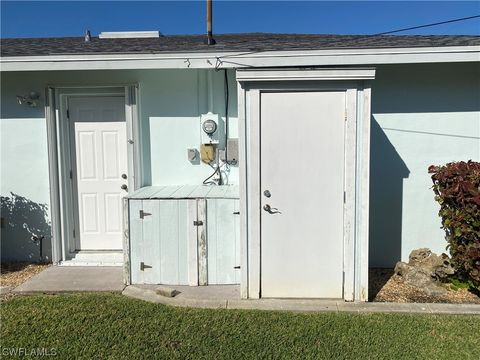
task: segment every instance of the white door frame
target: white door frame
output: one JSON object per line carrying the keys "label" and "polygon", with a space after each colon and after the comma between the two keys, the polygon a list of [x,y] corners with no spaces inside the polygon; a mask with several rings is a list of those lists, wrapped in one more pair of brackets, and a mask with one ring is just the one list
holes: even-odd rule
{"label": "white door frame", "polygon": [[142,161],[140,143],[141,135],[138,112],[138,85],[134,84],[127,85],[95,86],[48,86],[46,110],[49,157],[49,168],[51,203],[52,239],[52,257],[53,263],[58,263],[72,258],[76,248],[73,233],[75,221],[74,215],[77,210],[74,205],[73,189],[74,185],[70,178],[70,171],[72,167],[71,145],[67,114],[67,104],[69,98],[83,96],[123,96],[125,100],[125,108],[127,133],[128,188],[130,193],[140,187],[143,181],[142,176]]}
{"label": "white door frame", "polygon": [[375,69],[327,68],[325,69],[291,69],[237,70],[238,89],[239,143],[240,196],[241,290],[241,298],[261,298],[261,200],[260,177],[260,97],[262,91],[346,91],[345,164],[344,245],[344,289],[343,296],[346,301],[368,301],[368,238],[370,115],[370,80],[374,79]]}

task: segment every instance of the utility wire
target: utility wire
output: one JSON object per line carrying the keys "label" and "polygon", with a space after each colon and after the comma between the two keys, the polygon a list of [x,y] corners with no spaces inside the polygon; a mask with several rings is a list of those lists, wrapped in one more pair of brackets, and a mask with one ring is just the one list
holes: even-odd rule
{"label": "utility wire", "polygon": [[224,91],[225,113],[225,153],[224,151],[225,157],[225,161],[228,165],[228,148],[227,144],[229,133],[229,86],[227,69],[224,69]]}
{"label": "utility wire", "polygon": [[450,23],[468,20],[476,18],[480,18],[480,15],[473,15],[475,16],[471,16],[462,18],[454,19],[446,21],[428,24],[417,26],[406,28],[390,31],[374,34],[372,35],[383,35],[395,33],[410,30],[428,27],[440,25]]}
{"label": "utility wire", "polygon": [[[247,67],[255,67],[252,65],[239,63],[237,62],[224,60],[227,58],[241,58],[246,55],[257,54],[269,51],[267,50],[255,50],[236,54],[226,55],[216,58],[215,70],[219,71],[224,63],[227,64],[237,65]],[[384,35],[389,34],[410,30],[440,25],[450,23],[463,21],[478,18],[480,18],[480,15],[475,15],[467,17],[454,19],[441,22],[434,23],[422,25],[406,28],[384,32],[380,33],[372,34],[372,36]],[[282,58],[291,56],[277,56]],[[315,56],[314,54],[310,56]]]}

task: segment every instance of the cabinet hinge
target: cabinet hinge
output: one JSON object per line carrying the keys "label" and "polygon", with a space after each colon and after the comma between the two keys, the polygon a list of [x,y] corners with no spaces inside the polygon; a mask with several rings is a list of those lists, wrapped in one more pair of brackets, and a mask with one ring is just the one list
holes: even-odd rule
{"label": "cabinet hinge", "polygon": [[201,226],[203,225],[203,221],[199,221],[201,220],[197,221],[193,221],[193,225],[196,226]]}
{"label": "cabinet hinge", "polygon": [[141,211],[140,209],[139,214],[140,219],[144,219],[146,217],[144,216],[149,216],[153,214],[145,212],[142,209]]}
{"label": "cabinet hinge", "polygon": [[143,271],[148,268],[152,268],[152,266],[148,265],[143,262],[141,262],[140,265],[140,270]]}

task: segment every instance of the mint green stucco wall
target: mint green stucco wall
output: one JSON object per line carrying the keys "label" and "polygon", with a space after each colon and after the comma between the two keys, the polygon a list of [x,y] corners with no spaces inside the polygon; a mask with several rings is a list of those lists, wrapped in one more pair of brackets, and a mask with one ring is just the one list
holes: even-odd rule
{"label": "mint green stucco wall", "polygon": [[[455,160],[480,160],[480,71],[477,64],[378,65],[376,78],[372,83],[371,193],[370,200],[370,266],[391,267],[398,260],[407,258],[412,248],[429,247],[438,252],[444,251],[445,243],[431,189],[431,182],[426,169],[431,164],[441,164]],[[2,73],[1,105],[1,177],[0,192],[4,197],[13,192],[29,200],[19,213],[29,215],[40,230],[48,230],[48,212],[46,221],[41,219],[41,210],[35,204],[49,204],[47,144],[43,93],[47,84],[119,84],[138,82],[140,86],[140,116],[144,133],[143,150],[146,184],[200,184],[210,173],[210,168],[204,164],[192,165],[187,161],[186,148],[199,146],[200,138],[199,114],[207,112],[206,73],[195,70],[147,70],[143,71],[103,71]],[[16,228],[2,227],[2,258],[38,258],[38,249],[27,239],[28,234],[22,226],[24,220],[16,218]],[[238,137],[236,86],[233,71],[230,71],[230,137]],[[215,72],[214,77],[214,112],[224,115],[223,90],[223,72]],[[14,96],[27,93],[33,90],[42,94],[40,107],[33,109],[18,105]],[[231,183],[238,183],[238,171],[234,166],[229,177]]]}
{"label": "mint green stucco wall", "polygon": [[437,204],[433,201],[432,183],[427,171],[429,165],[469,159],[480,161],[480,66],[472,63],[460,64],[435,64],[378,66],[376,78],[372,85],[372,102],[370,228],[370,262],[371,266],[391,267],[400,259],[406,260],[412,248],[428,247],[437,252],[445,252],[444,232],[440,228]]}

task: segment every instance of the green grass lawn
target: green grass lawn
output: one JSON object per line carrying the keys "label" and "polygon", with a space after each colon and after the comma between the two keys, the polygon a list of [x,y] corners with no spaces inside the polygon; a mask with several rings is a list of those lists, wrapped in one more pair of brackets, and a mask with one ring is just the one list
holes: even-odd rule
{"label": "green grass lawn", "polygon": [[70,295],[16,297],[1,304],[1,340],[2,353],[11,348],[54,348],[58,358],[115,359],[182,358],[226,359],[259,358],[286,359],[450,359],[480,359],[480,317],[468,316],[325,313],[297,313],[254,311],[193,309],[177,308],[144,302],[112,294],[72,294]]}

